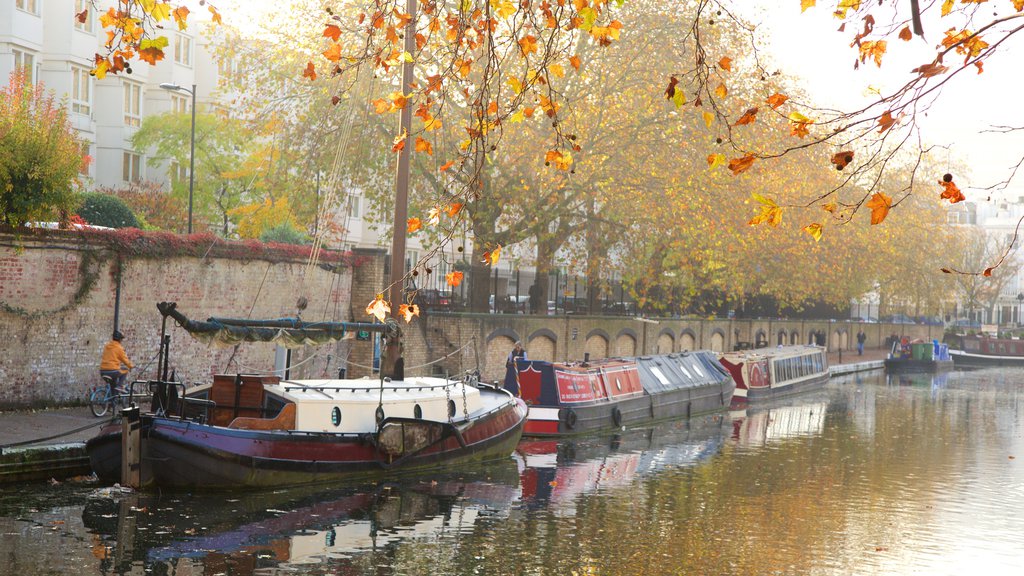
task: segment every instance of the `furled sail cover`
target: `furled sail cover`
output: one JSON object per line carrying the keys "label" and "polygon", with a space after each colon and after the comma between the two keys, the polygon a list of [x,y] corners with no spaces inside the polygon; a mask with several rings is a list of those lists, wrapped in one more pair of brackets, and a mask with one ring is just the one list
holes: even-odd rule
{"label": "furled sail cover", "polygon": [[164,317],[170,317],[195,338],[206,343],[225,347],[244,342],[272,342],[288,348],[296,348],[306,345],[317,345],[335,342],[347,337],[354,337],[356,331],[382,332],[386,334],[399,328],[391,318],[386,324],[347,322],[309,322],[296,318],[285,318],[266,320],[219,318],[211,317],[204,322],[190,319],[176,309],[176,302],[162,302],[157,304],[158,309]]}

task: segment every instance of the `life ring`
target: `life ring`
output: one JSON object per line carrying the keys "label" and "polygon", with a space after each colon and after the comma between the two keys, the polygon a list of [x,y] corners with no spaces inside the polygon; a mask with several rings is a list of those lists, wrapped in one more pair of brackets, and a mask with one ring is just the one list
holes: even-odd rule
{"label": "life ring", "polygon": [[615,406],[612,410],[611,415],[612,420],[614,425],[617,427],[621,426],[622,422],[622,415],[619,407]]}
{"label": "life ring", "polygon": [[571,407],[565,411],[565,423],[568,429],[575,429],[578,419],[578,417],[575,411]]}

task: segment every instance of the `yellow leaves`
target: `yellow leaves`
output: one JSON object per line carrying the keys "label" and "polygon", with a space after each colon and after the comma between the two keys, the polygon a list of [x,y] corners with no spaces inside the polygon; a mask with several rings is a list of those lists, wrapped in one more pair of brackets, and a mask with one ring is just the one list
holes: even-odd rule
{"label": "yellow leaves", "polygon": [[393,142],[393,146],[391,150],[394,154],[402,151],[405,147],[406,141],[408,134],[404,128],[399,135],[394,138]]}
{"label": "yellow leaves", "polygon": [[713,122],[715,117],[713,113],[705,111],[702,115],[705,125],[710,128]]}
{"label": "yellow leaves", "polygon": [[467,78],[471,71],[473,61],[470,59],[457,59],[452,63],[460,78],[464,79]]}
{"label": "yellow leaves", "polygon": [[417,217],[412,217],[407,220],[407,232],[411,234],[421,229],[422,227],[422,221]]}
{"label": "yellow leaves", "polygon": [[860,52],[860,60],[863,64],[869,57],[873,59],[878,67],[881,67],[882,62],[882,58],[886,51],[887,47],[887,41],[883,40],[879,40],[875,41],[862,41],[859,48]]}
{"label": "yellow leaves", "polygon": [[951,48],[955,47],[955,51],[959,54],[965,55],[965,64],[972,58],[977,57],[984,50],[990,46],[987,42],[981,39],[980,35],[973,33],[966,29],[956,32],[954,27],[945,32],[945,37],[942,41],[942,45],[947,48]]}
{"label": "yellow leaves", "polygon": [[1024,11],[1024,0],[1012,0],[1013,5],[1017,12],[1021,12]]}
{"label": "yellow leaves", "polygon": [[815,6],[816,2],[816,0],[801,0],[801,12],[805,11],[809,8]]}
{"label": "yellow leaves", "polygon": [[317,76],[314,65],[310,60],[302,73],[302,77],[308,77],[311,81],[316,80]]}
{"label": "yellow leaves", "polygon": [[151,4],[151,8],[147,11],[152,17],[154,21],[159,22],[171,19],[171,5],[167,3],[156,3],[151,0],[149,2],[143,1],[142,4],[145,10],[146,4]]}
{"label": "yellow leaves", "polygon": [[728,57],[722,57],[718,63],[721,68],[726,71],[731,71],[731,59]]}
{"label": "yellow leaves", "polygon": [[377,114],[384,114],[400,110],[406,106],[408,102],[408,96],[400,92],[396,91],[389,94],[386,99],[376,99],[371,102]]}
{"label": "yellow leaves", "polygon": [[726,163],[726,158],[724,154],[719,153],[715,154],[708,155],[707,160],[710,171]]}
{"label": "yellow leaves", "polygon": [[339,39],[341,34],[341,29],[336,25],[332,24],[328,24],[322,32],[322,36],[329,38],[336,43]]}
{"label": "yellow leaves", "polygon": [[548,66],[548,70],[551,74],[557,78],[562,78],[565,74],[563,66],[559,64],[552,64]]}
{"label": "yellow leaves", "polygon": [[758,112],[758,107],[752,107],[747,110],[733,125],[733,127],[740,125],[746,125],[752,123],[756,119],[756,115]]}
{"label": "yellow leaves", "polygon": [[541,109],[550,117],[554,117],[560,107],[560,104],[551,100],[543,95],[539,95],[539,100]]}
{"label": "yellow leaves", "polygon": [[782,209],[771,199],[756,193],[752,193],[752,198],[761,204],[760,212],[749,221],[747,225],[754,226],[763,223],[767,223],[770,227],[775,227],[782,222]]}
{"label": "yellow leaves", "polygon": [[614,20],[604,27],[595,26],[590,29],[590,34],[598,41],[600,45],[605,46],[609,45],[611,41],[619,39],[622,25],[618,20]]}
{"label": "yellow leaves", "polygon": [[222,25],[222,18],[220,14],[213,5],[208,5],[208,10],[211,15],[211,19],[214,23]]}
{"label": "yellow leaves", "polygon": [[815,121],[798,112],[791,112],[788,116],[790,123],[791,135],[803,138],[809,134],[808,126]]}
{"label": "yellow leaves", "polygon": [[749,153],[744,156],[739,158],[735,158],[729,161],[728,168],[732,171],[735,176],[749,169],[755,160],[756,159],[754,155]]}
{"label": "yellow leaves", "polygon": [[840,0],[834,13],[837,18],[845,19],[847,14],[848,10],[858,10],[860,6],[860,0]]}
{"label": "yellow leaves", "polygon": [[511,16],[516,13],[516,7],[510,0],[491,0],[490,5],[494,13],[501,19],[507,19]]}
{"label": "yellow leaves", "polygon": [[727,87],[723,84],[719,84],[714,91],[714,93],[718,98],[723,99],[727,96],[728,92]]}
{"label": "yellow leaves", "polygon": [[334,62],[338,62],[342,57],[341,52],[341,45],[338,43],[332,43],[329,48],[321,54],[330,61]]}
{"label": "yellow leaves", "polygon": [[837,202],[828,202],[821,207],[826,211],[832,214],[835,214],[838,208]]}
{"label": "yellow leaves", "polygon": [[415,142],[415,152],[425,152],[429,155],[433,155],[433,148],[431,142],[421,137],[417,136]]}
{"label": "yellow leaves", "polygon": [[498,244],[496,247],[488,251],[484,252],[481,262],[485,264],[489,264],[490,266],[494,266],[498,264],[502,247]]}
{"label": "yellow leaves", "polygon": [[943,0],[941,8],[941,16],[947,16],[951,12],[955,2],[955,0]]}
{"label": "yellow leaves", "polygon": [[97,79],[102,80],[105,76],[108,70],[110,65],[108,61],[104,59],[100,58],[95,67],[91,72],[93,76]]}
{"label": "yellow leaves", "polygon": [[537,38],[531,35],[526,35],[517,42],[524,57],[526,57],[533,53],[537,53],[538,51]]}
{"label": "yellow leaves", "polygon": [[178,26],[179,30],[185,30],[187,27],[187,20],[190,10],[185,6],[179,6],[173,10],[172,14],[173,18]]}
{"label": "yellow leaves", "polygon": [[454,288],[459,286],[462,282],[464,278],[463,272],[459,271],[454,271],[447,273],[445,277],[447,285]]}
{"label": "yellow leaves", "polygon": [[788,100],[788,96],[786,96],[780,93],[775,93],[767,98],[766,101],[773,109],[777,109]]}
{"label": "yellow leaves", "polygon": [[566,151],[564,152],[556,150],[548,150],[545,155],[545,165],[547,166],[553,163],[557,169],[565,171],[570,169],[573,162],[573,159],[570,152]]}
{"label": "yellow leaves", "polygon": [[810,235],[817,243],[821,239],[823,230],[821,223],[813,223],[802,228],[802,231]]}
{"label": "yellow leaves", "polygon": [[399,315],[407,322],[405,323],[410,323],[413,317],[420,315],[420,311],[419,307],[415,304],[401,304],[399,307]]}
{"label": "yellow leaves", "polygon": [[517,77],[513,76],[509,76],[506,82],[516,95],[520,94],[523,90],[523,86],[521,82]]}
{"label": "yellow leaves", "polygon": [[836,153],[831,157],[830,162],[835,166],[836,170],[841,171],[854,159],[854,151],[842,151]]}
{"label": "yellow leaves", "polygon": [[366,306],[366,311],[367,315],[376,317],[378,321],[383,322],[391,310],[389,303],[384,299],[383,294],[377,294],[376,298]]}
{"label": "yellow leaves", "polygon": [[873,194],[866,205],[871,211],[871,225],[876,225],[882,222],[886,217],[892,205],[892,198],[883,193],[879,192]]}
{"label": "yellow leaves", "polygon": [[140,59],[153,65],[158,61],[164,59],[164,54],[163,49],[169,45],[169,41],[166,37],[162,36],[154,39],[144,39],[139,42],[139,57]]}

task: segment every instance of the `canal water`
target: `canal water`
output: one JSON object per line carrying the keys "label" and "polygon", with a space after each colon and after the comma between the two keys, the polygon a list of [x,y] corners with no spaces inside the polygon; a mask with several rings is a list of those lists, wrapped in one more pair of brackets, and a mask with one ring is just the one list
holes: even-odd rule
{"label": "canal water", "polygon": [[823,390],[747,411],[566,442],[524,442],[513,459],[483,467],[372,485],[219,495],[127,495],[83,481],[0,489],[0,574],[17,576],[114,574],[194,576],[237,575],[466,575],[886,574],[1024,574],[1024,370],[992,370],[892,377],[876,372],[835,378]]}

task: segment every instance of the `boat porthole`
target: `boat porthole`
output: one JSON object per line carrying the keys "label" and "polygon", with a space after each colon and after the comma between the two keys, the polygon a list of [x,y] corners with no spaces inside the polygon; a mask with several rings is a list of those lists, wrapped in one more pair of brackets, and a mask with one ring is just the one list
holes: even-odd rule
{"label": "boat porthole", "polygon": [[331,423],[336,427],[340,426],[341,421],[342,417],[340,408],[336,406],[332,409],[331,414]]}
{"label": "boat porthole", "polygon": [[422,417],[422,409],[420,405],[416,404],[414,407],[414,412],[413,416],[417,419],[421,419]]}
{"label": "boat porthole", "polygon": [[449,399],[448,402],[448,414],[449,418],[451,418],[455,416],[456,412],[456,405],[454,401]]}
{"label": "boat porthole", "polygon": [[570,429],[576,428],[577,420],[577,415],[575,411],[571,408],[566,410],[565,416],[565,420],[566,426]]}

